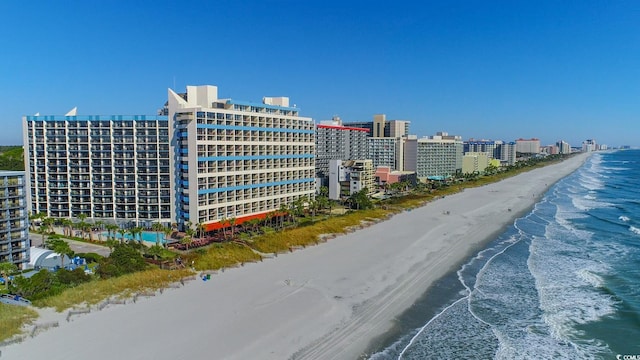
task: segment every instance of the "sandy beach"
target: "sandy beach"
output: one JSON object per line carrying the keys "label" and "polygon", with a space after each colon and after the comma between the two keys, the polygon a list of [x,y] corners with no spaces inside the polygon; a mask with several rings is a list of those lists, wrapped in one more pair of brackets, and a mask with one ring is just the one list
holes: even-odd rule
{"label": "sandy beach", "polygon": [[110,305],[102,310],[92,309],[91,313],[72,317],[66,322],[66,313],[44,312],[38,324],[58,320],[60,327],[52,328],[22,342],[0,348],[0,359],[67,359],[81,357],[97,359],[358,359],[367,348],[371,340],[390,329],[395,317],[407,309],[428,287],[513,222],[516,217],[529,210],[551,185],[578,168],[589,155],[581,154],[561,163],[528,172],[497,183],[451,195],[350,234],[341,235],[325,243],[213,275],[209,281],[194,280],[177,289],[168,289],[162,294],[121,305]]}

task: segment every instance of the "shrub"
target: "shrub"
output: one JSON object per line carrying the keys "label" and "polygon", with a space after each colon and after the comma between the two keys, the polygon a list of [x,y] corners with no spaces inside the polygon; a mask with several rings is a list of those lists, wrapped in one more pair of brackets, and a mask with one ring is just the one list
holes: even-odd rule
{"label": "shrub", "polygon": [[61,269],[55,272],[55,276],[59,283],[64,285],[71,286],[75,286],[80,284],[91,280],[91,276],[85,273],[83,269],[79,268],[75,268],[77,269],[71,270]]}
{"label": "shrub", "polygon": [[84,260],[88,263],[97,263],[104,257],[96,253],[79,253],[75,255],[78,256],[81,258],[86,259]]}
{"label": "shrub", "polygon": [[147,265],[142,256],[134,244],[129,243],[127,244],[117,244],[109,257],[102,258],[99,262],[97,273],[100,277],[105,278],[115,277],[145,269]]}

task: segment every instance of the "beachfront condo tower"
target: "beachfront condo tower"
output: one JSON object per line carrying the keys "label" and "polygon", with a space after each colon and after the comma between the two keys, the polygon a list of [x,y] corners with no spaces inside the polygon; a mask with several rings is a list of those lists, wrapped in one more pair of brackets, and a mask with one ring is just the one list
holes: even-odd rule
{"label": "beachfront condo tower", "polygon": [[369,130],[364,128],[350,127],[343,126],[340,119],[336,116],[332,120],[322,121],[316,127],[316,174],[321,184],[327,186],[329,179],[329,164],[330,160],[346,160],[367,159],[367,140]]}
{"label": "beachfront condo tower", "polygon": [[449,135],[444,132],[439,132],[435,135],[421,138],[410,136],[405,140],[404,158],[406,171],[415,171],[419,180],[423,181],[430,178],[446,178],[462,171],[463,143],[460,136]]}
{"label": "beachfront condo tower", "polygon": [[300,199],[313,197],[315,192],[315,159],[314,124],[311,118],[300,117],[298,107],[289,105],[289,99],[285,97],[264,97],[261,102],[250,102],[227,99],[219,99],[217,86],[187,86],[187,92],[180,94],[168,89],[168,115],[173,125],[170,130],[171,144],[174,154],[175,184],[172,190],[176,207],[176,220],[180,228],[184,229],[186,224],[200,224],[206,231],[217,230],[232,222],[237,225],[254,218],[263,218]]}
{"label": "beachfront condo tower", "polygon": [[28,235],[28,216],[26,196],[27,192],[26,187],[25,173],[21,171],[0,171],[0,263],[7,262],[13,263],[20,269],[24,269],[29,262],[29,253],[30,243]]}
{"label": "beachfront condo tower", "polygon": [[85,217],[90,220],[116,224],[127,227],[138,226],[150,226],[154,222],[169,224],[173,218],[171,195],[171,174],[169,140],[169,124],[167,116],[143,115],[99,115],[87,116],[77,115],[75,109],[63,116],[47,115],[23,116],[23,129],[27,183],[31,187],[26,196],[30,213],[42,213],[48,217],[74,219]]}

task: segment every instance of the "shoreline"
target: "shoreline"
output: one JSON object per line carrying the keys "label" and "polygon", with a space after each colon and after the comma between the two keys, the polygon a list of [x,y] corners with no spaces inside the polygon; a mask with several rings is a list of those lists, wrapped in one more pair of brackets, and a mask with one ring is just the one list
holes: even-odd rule
{"label": "shoreline", "polygon": [[109,306],[103,310],[80,316],[25,341],[2,348],[2,354],[10,358],[39,358],[62,359],[82,353],[91,353],[95,359],[138,358],[171,359],[175,358],[274,359],[330,359],[357,358],[370,348],[371,343],[388,332],[396,318],[405,312],[435,284],[453,271],[466,259],[498,236],[516,219],[531,209],[554,183],[580,167],[589,154],[580,154],[558,164],[549,165],[491,184],[450,195],[352,233],[340,235],[325,243],[259,263],[253,263],[215,275],[210,281],[193,281],[178,289],[167,291],[160,296],[142,299],[133,304]]}

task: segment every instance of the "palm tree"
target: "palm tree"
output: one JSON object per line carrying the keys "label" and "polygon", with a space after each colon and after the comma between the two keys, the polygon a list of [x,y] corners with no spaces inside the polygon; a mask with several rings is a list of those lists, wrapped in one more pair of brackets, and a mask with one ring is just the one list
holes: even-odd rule
{"label": "palm tree", "polygon": [[233,218],[228,219],[228,222],[230,226],[231,240],[235,239],[234,238],[234,233],[235,225],[237,220],[235,217],[231,217]]}
{"label": "palm tree", "polygon": [[62,225],[63,229],[63,234],[66,236],[71,237],[72,235],[72,227],[73,223],[70,219],[64,218],[63,219],[59,219],[59,223]]}
{"label": "palm tree", "polygon": [[186,235],[181,239],[180,243],[186,245],[186,248],[188,251],[189,247],[193,241],[191,236],[190,235]]}
{"label": "palm tree", "polygon": [[163,227],[163,231],[165,235],[165,240],[164,245],[166,248],[167,244],[167,241],[168,237],[172,234],[173,230],[170,226],[165,226],[167,227]]}
{"label": "palm tree", "polygon": [[284,217],[289,214],[289,207],[285,204],[281,204],[279,208],[280,225],[280,229],[284,228]]}
{"label": "palm tree", "polygon": [[105,223],[102,221],[96,221],[94,225],[95,227],[99,229],[98,234],[99,241],[102,241],[102,232],[104,229]]}
{"label": "palm tree", "polygon": [[197,223],[196,225],[196,229],[198,234],[198,238],[203,238],[204,234],[205,225],[201,223]]}
{"label": "palm tree", "polygon": [[141,227],[134,227],[128,230],[131,235],[133,240],[137,240],[141,245],[142,243],[142,236],[138,237],[138,235],[141,235],[143,231]]}
{"label": "palm tree", "polygon": [[57,239],[50,241],[47,245],[48,247],[56,253],[60,254],[61,264],[61,268],[65,267],[64,266],[64,255],[66,255],[70,257],[73,253],[68,243],[65,241],[58,239]]}
{"label": "palm tree", "polygon": [[108,236],[115,240],[115,235],[119,228],[119,226],[115,224],[106,224],[105,226],[108,232]]}
{"label": "palm tree", "polygon": [[127,230],[123,228],[119,228],[117,232],[120,234],[120,243],[122,244],[124,243],[125,235],[126,233],[127,235]]}
{"label": "palm tree", "polygon": [[9,275],[15,273],[18,269],[16,265],[10,262],[1,262],[0,265],[0,274],[1,274],[5,284],[6,289],[8,290],[9,282]]}
{"label": "palm tree", "polygon": [[160,233],[162,233],[164,231],[165,227],[159,222],[154,222],[152,225],[152,231],[153,229],[156,233],[156,245],[160,246]]}
{"label": "palm tree", "polygon": [[158,244],[152,246],[147,249],[147,253],[153,256],[154,260],[157,260],[159,256],[161,256],[163,252],[163,247]]}
{"label": "palm tree", "polygon": [[223,217],[220,221],[220,223],[222,228],[223,236],[226,242],[227,238],[226,228],[228,221],[229,220],[225,217]]}
{"label": "palm tree", "polygon": [[77,228],[81,231],[82,236],[82,240],[84,240],[84,238],[86,231],[87,227],[87,223],[84,221],[87,217],[87,215],[82,213],[77,216],[77,217],[79,220],[76,227]]}

